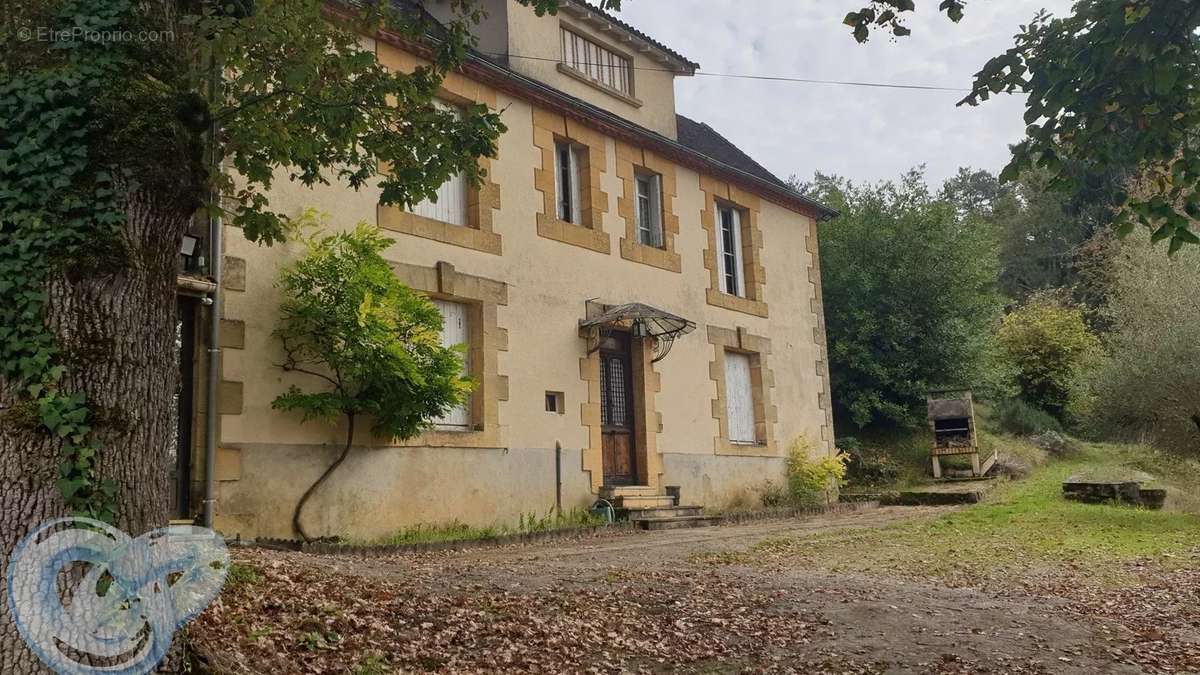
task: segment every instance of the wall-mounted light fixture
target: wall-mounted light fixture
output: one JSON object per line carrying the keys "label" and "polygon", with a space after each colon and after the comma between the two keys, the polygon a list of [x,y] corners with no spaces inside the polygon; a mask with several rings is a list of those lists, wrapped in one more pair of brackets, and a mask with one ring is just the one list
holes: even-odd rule
{"label": "wall-mounted light fixture", "polygon": [[201,245],[202,239],[200,237],[188,234],[184,234],[181,241],[180,254],[183,259],[183,269],[190,272],[199,270],[203,265],[204,260],[201,254],[202,250]]}

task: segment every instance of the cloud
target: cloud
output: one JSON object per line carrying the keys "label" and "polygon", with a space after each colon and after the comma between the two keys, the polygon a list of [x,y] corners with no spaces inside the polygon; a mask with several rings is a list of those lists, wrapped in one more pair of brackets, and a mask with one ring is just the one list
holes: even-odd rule
{"label": "cloud", "polygon": [[[714,127],[782,178],[794,173],[805,179],[817,170],[863,180],[894,178],[911,167],[924,164],[931,182],[939,182],[964,165],[998,171],[1008,160],[1008,146],[1023,137],[1023,99],[1000,96],[976,108],[954,106],[962,95],[951,92],[907,91],[696,76],[676,79],[677,111]],[[856,44],[840,21],[846,12],[864,5],[864,0],[625,0],[621,18],[702,65],[702,72],[787,76],[970,88],[973,75],[987,60],[1011,46],[1013,35],[1043,7],[1060,14],[1068,10],[1072,0],[998,0],[971,3],[961,24],[952,24],[927,1],[908,22],[914,35],[894,42],[880,33],[865,45]]]}

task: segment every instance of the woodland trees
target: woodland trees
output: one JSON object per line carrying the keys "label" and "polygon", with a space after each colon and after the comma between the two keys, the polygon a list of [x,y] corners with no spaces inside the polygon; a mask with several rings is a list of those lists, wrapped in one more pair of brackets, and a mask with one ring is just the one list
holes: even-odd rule
{"label": "woodland trees", "polygon": [[1185,249],[1164,265],[1160,259],[1162,246],[1154,247],[1147,236],[1134,237],[1111,243],[1107,262],[1110,286],[1102,312],[1111,328],[1104,336],[1107,355],[1082,378],[1084,397],[1077,415],[1086,427],[1100,435],[1131,440],[1147,440],[1177,452],[1200,454],[1200,352],[1200,251]]}
{"label": "woodland trees", "polygon": [[955,205],[931,195],[920,172],[913,171],[895,182],[866,185],[822,175],[800,187],[840,212],[841,216],[820,226],[819,239],[832,386],[837,412],[860,427],[874,422],[907,425],[917,422],[918,408],[930,386],[971,384],[986,375],[991,328],[1003,304],[995,288],[998,271],[996,228],[975,214],[962,214]]}

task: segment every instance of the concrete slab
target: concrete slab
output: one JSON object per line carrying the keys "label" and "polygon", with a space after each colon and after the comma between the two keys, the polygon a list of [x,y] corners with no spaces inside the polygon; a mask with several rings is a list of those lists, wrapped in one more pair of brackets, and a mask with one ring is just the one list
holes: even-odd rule
{"label": "concrete slab", "polygon": [[1166,489],[1157,483],[1157,479],[1153,476],[1136,470],[1090,470],[1071,475],[1063,484],[1063,494],[1066,499],[1088,503],[1103,503],[1114,502],[1146,507],[1152,509],[1161,509],[1164,505],[1167,494]]}
{"label": "concrete slab", "polygon": [[986,494],[998,484],[995,479],[978,479],[974,480],[951,481],[910,488],[881,496],[881,503],[888,505],[928,505],[932,506],[941,505],[972,504],[980,502]]}

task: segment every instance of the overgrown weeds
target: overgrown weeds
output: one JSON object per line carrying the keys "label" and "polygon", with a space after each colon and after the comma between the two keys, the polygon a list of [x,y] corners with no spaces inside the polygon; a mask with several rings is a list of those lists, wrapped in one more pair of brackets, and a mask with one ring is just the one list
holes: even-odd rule
{"label": "overgrown weeds", "polygon": [[503,536],[525,534],[590,527],[603,524],[605,520],[585,509],[575,508],[560,515],[551,511],[542,516],[535,513],[521,514],[516,525],[495,524],[486,526],[472,526],[457,520],[441,524],[419,524],[404,528],[391,535],[369,541],[357,542],[361,544],[391,546],[458,541],[471,541],[496,538]]}
{"label": "overgrown weeds", "polygon": [[1013,398],[997,403],[991,408],[991,420],[999,430],[1013,435],[1026,436],[1050,432],[1063,433],[1063,428],[1061,422],[1051,414],[1020,399]]}

